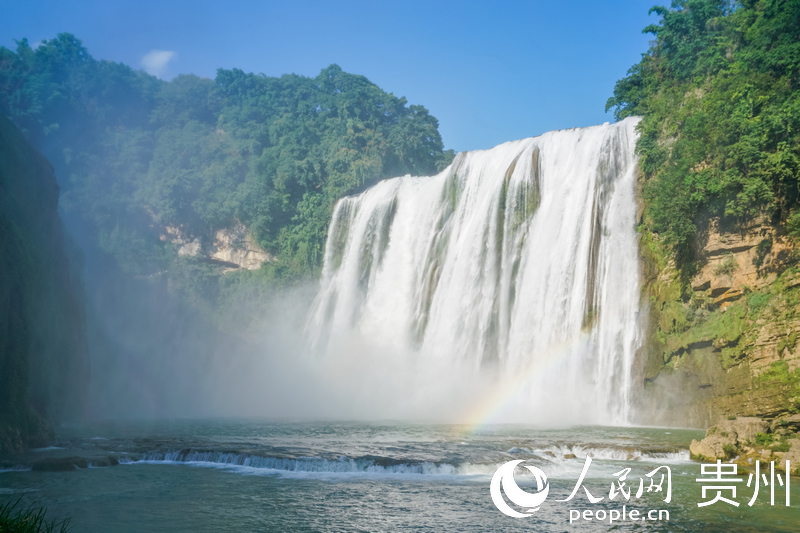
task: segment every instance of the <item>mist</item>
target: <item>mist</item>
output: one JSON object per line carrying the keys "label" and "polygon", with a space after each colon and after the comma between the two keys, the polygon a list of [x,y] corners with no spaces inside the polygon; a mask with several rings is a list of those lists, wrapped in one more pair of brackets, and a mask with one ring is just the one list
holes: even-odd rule
{"label": "mist", "polygon": [[30,108],[9,103],[10,115],[51,161],[60,187],[60,214],[81,251],[88,366],[80,382],[87,401],[66,418],[274,417],[286,419],[405,419],[467,422],[626,423],[631,417],[632,360],[637,349],[638,264],[633,221],[633,124],[570,130],[458,156],[444,149],[434,116],[332,64],[314,78],[293,75],[275,78],[221,69],[214,80],[184,74],[168,82],[124,65],[94,60],[74,35],[62,34],[33,50],[23,41],[14,56],[25,90],[44,103]]}

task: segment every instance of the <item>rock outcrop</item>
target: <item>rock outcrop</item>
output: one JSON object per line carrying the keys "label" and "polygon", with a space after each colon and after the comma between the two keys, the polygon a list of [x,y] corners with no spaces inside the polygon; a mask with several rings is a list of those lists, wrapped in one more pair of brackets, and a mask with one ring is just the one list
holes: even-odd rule
{"label": "rock outcrop", "polygon": [[775,281],[778,273],[785,269],[787,261],[793,250],[793,245],[791,241],[780,228],[769,223],[763,219],[758,219],[734,228],[721,228],[718,219],[711,219],[707,227],[702,230],[700,239],[704,244],[699,254],[700,269],[691,281],[693,291],[707,291],[717,306],[734,301],[743,296],[744,288],[757,289],[765,287]]}
{"label": "rock outcrop", "polygon": [[712,462],[718,460],[737,463],[740,472],[753,472],[757,462],[761,462],[761,471],[769,467],[769,462],[774,462],[777,469],[786,472],[788,460],[790,472],[794,475],[800,475],[800,438],[796,431],[798,418],[777,420],[771,424],[761,419],[753,417],[744,417],[733,420],[724,420],[709,428],[701,441],[693,440],[690,446],[691,457],[696,460]]}
{"label": "rock outcrop", "polygon": [[272,256],[260,247],[252,238],[243,224],[237,223],[230,229],[217,230],[215,237],[209,251],[210,258],[224,263],[235,265],[239,268],[255,270],[261,267],[262,263],[273,260]]}
{"label": "rock outcrop", "polygon": [[705,438],[700,441],[693,440],[690,446],[690,452],[692,456],[702,457],[711,459],[722,458],[729,458],[737,453],[738,449],[756,442],[759,433],[766,434],[771,426],[765,421],[756,417],[743,417],[732,420],[724,420],[707,430]]}
{"label": "rock outcrop", "polygon": [[257,244],[243,224],[236,222],[232,227],[217,230],[211,239],[193,236],[184,228],[168,226],[162,229],[160,236],[160,240],[170,242],[176,246],[178,255],[204,258],[212,262],[225,266],[227,271],[240,269],[257,270],[265,262],[275,260],[272,256]]}
{"label": "rock outcrop", "polygon": [[699,233],[702,245],[696,253],[697,274],[684,286],[673,263],[656,257],[660,251],[656,236],[642,247],[647,276],[646,285],[651,300],[649,338],[642,367],[649,394],[642,398],[643,412],[657,416],[647,422],[706,427],[714,420],[735,416],[760,417],[770,421],[800,412],[800,376],[796,371],[800,366],[800,313],[796,313],[800,299],[800,272],[793,268],[799,262],[796,242],[788,236],[783,226],[761,219],[733,228],[724,228],[713,218]]}

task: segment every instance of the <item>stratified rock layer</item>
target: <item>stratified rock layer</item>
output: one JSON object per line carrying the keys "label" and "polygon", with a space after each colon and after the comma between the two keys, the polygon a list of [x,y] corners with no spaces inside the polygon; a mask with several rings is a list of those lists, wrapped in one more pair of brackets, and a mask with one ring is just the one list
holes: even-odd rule
{"label": "stratified rock layer", "polygon": [[648,391],[641,403],[651,422],[706,427],[714,421],[732,416],[760,417],[769,420],[788,417],[800,411],[800,344],[796,342],[800,331],[800,315],[796,315],[800,293],[800,272],[796,272],[797,256],[796,242],[787,235],[784,226],[761,219],[732,228],[723,228],[713,219],[700,231],[702,246],[696,254],[697,273],[689,282],[689,294],[679,288],[680,284],[673,262],[659,268],[651,264],[646,282],[651,302],[649,342],[644,364],[644,376]]}

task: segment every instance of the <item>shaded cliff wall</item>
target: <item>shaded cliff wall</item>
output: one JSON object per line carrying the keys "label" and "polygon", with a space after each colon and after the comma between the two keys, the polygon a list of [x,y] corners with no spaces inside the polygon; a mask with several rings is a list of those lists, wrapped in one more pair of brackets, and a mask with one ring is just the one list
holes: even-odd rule
{"label": "shaded cliff wall", "polygon": [[81,411],[84,386],[87,381],[86,336],[78,269],[80,257],[75,246],[68,240],[57,211],[59,191],[51,164],[37,152],[9,120],[0,115],[0,455],[43,444],[53,435],[49,420],[79,415]]}
{"label": "shaded cliff wall", "polygon": [[788,236],[785,225],[765,218],[760,218],[726,227],[716,218],[708,217],[701,226],[695,252],[696,261],[693,276],[681,279],[667,250],[660,243],[658,235],[645,231],[641,241],[645,295],[649,304],[648,338],[643,359],[644,388],[640,403],[640,421],[683,426],[705,427],[734,416],[754,416],[773,421],[800,411],[800,344],[796,341],[800,331],[800,275],[797,242]]}

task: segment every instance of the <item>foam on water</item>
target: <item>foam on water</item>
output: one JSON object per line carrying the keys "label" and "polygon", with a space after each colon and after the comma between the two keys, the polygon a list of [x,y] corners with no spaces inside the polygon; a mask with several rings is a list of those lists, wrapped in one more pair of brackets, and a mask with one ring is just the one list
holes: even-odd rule
{"label": "foam on water", "polygon": [[[120,464],[168,464],[224,468],[250,474],[311,475],[329,474],[382,476],[459,476],[477,476],[482,477],[491,476],[504,461],[484,463],[463,462],[453,463],[443,461],[403,460],[372,456],[358,457],[340,456],[334,459],[319,457],[265,457],[246,453],[192,450],[179,450],[168,452],[149,452],[137,456],[120,459]],[[572,446],[563,445],[532,449],[516,447],[509,449],[507,453],[541,465],[551,477],[570,477],[580,472],[585,458],[589,456],[596,460],[594,470],[616,469],[621,462],[639,461],[662,464],[677,464],[689,461],[688,451],[661,452],[645,451],[637,449],[603,448],[576,445]],[[614,465],[604,465],[602,461],[612,461]],[[572,454],[576,458],[566,459],[567,454]]]}

